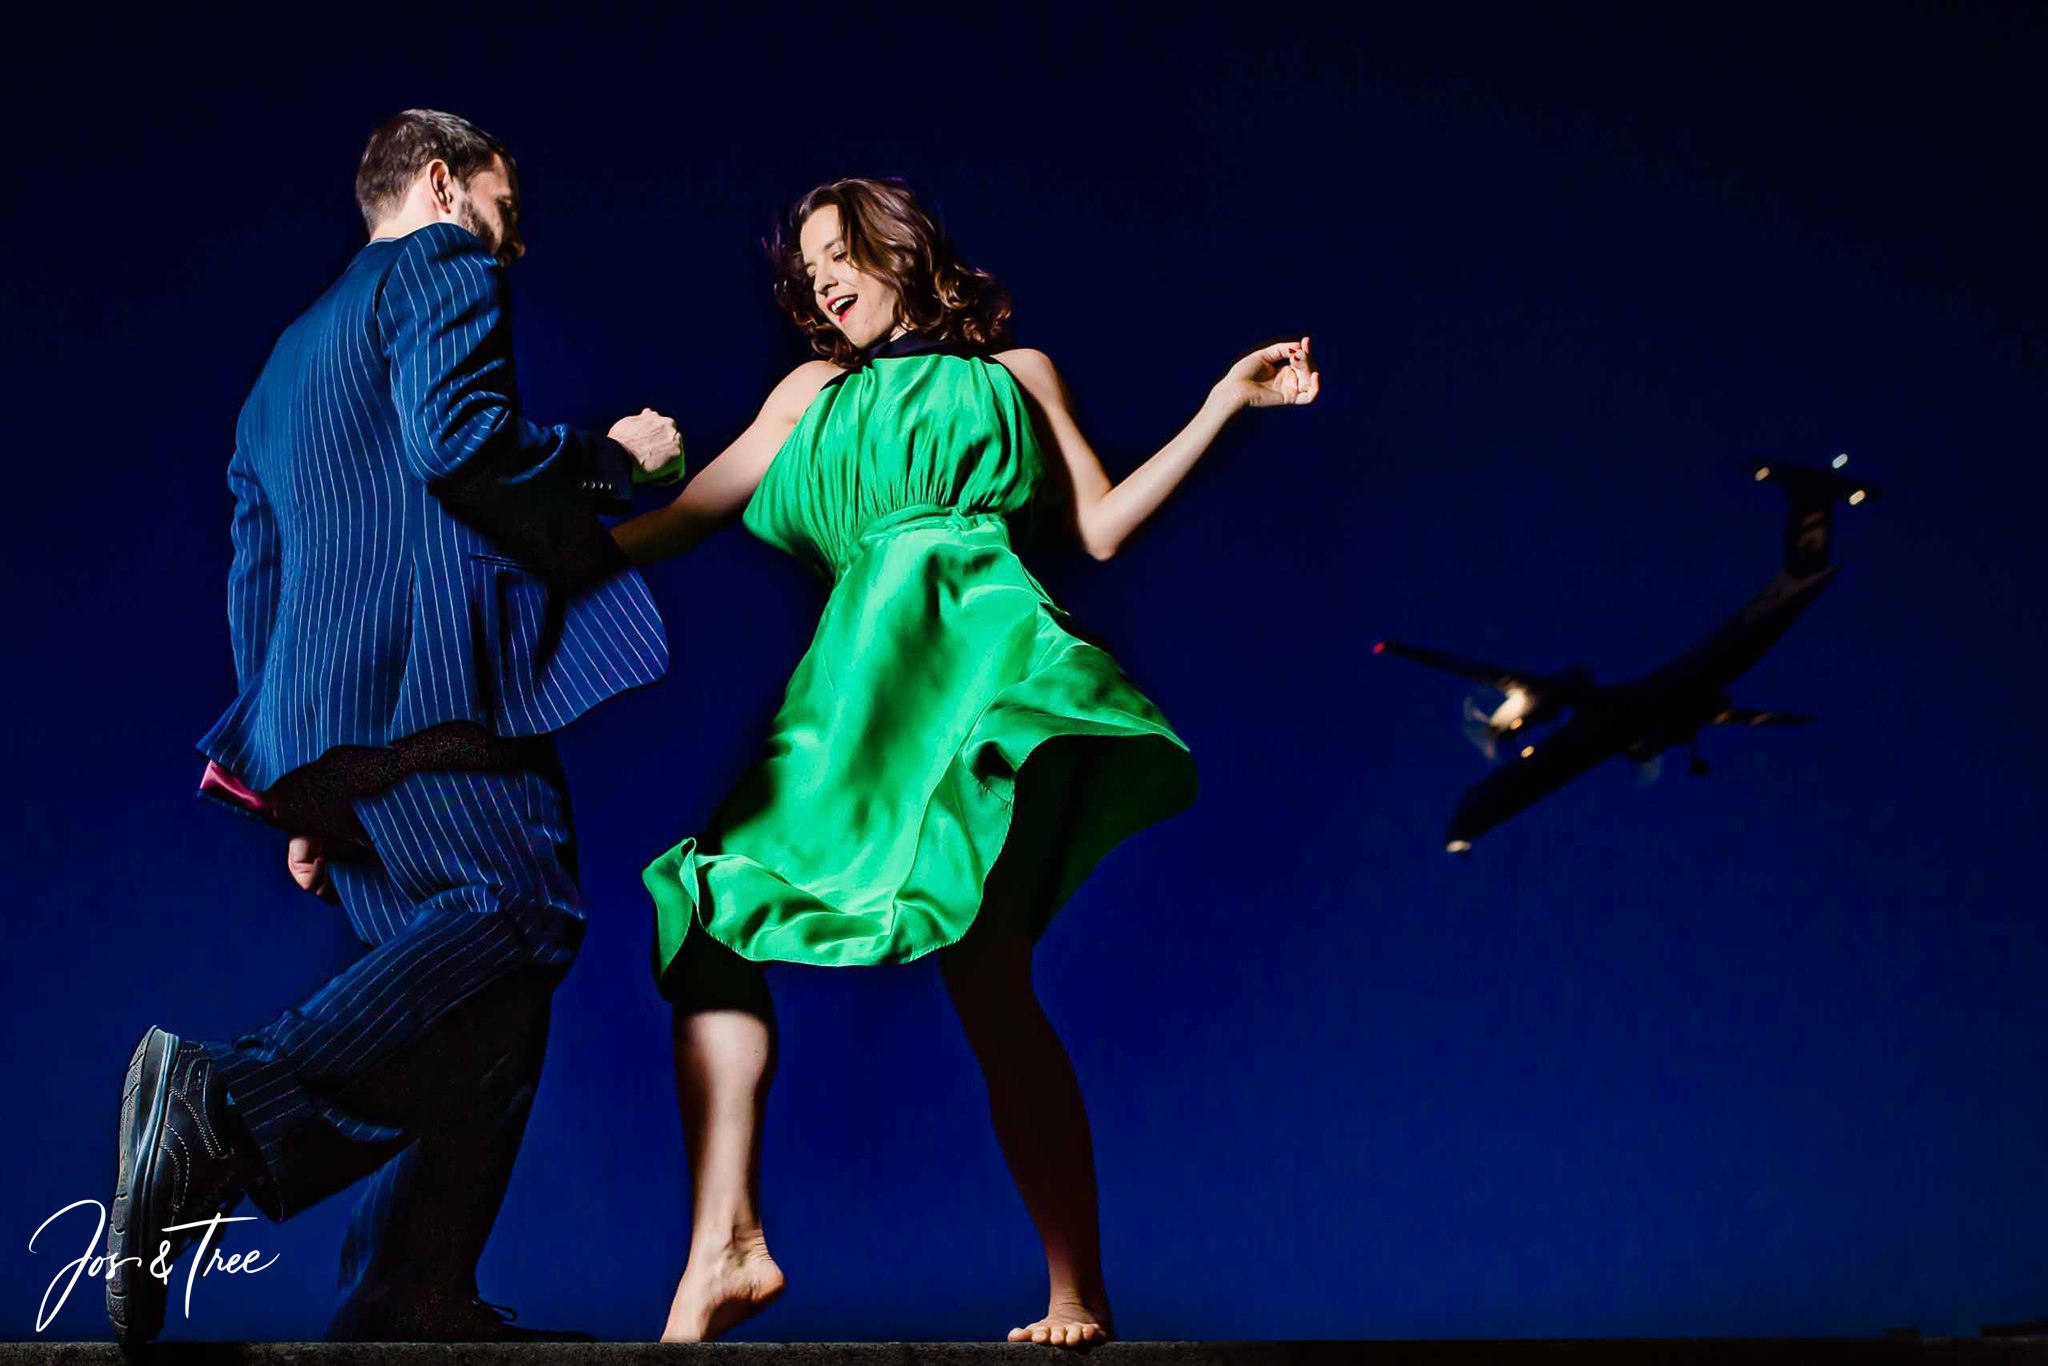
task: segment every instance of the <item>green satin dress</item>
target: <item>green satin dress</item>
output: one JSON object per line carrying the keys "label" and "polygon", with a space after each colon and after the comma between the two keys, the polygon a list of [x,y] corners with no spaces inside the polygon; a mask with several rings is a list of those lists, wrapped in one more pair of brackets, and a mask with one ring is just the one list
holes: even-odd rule
{"label": "green satin dress", "polygon": [[[1186,747],[1105,650],[1082,639],[1012,549],[1011,519],[1030,507],[1046,461],[1018,382],[993,359],[909,335],[824,386],[777,454],[743,515],[750,532],[806,561],[833,585],[813,640],[790,681],[762,757],[718,808],[707,830],[659,856],[642,874],[656,905],[655,971],[665,994],[677,994],[677,957],[687,936],[703,931],[747,959],[833,966],[906,962],[959,940],[975,921],[996,868],[1029,886],[1022,922],[1034,937],[1102,855],[1129,833],[1182,809],[1195,797],[1195,772]],[[1026,762],[1059,776],[1056,800],[1015,807]]]}

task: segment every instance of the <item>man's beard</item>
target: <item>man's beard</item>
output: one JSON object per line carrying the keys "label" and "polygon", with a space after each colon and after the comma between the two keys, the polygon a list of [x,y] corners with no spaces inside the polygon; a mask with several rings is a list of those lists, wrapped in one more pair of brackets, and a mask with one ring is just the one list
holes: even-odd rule
{"label": "man's beard", "polygon": [[503,249],[502,241],[495,241],[492,233],[479,214],[473,201],[466,196],[455,203],[454,210],[457,223],[470,232],[490,248],[501,264],[509,266],[510,262]]}

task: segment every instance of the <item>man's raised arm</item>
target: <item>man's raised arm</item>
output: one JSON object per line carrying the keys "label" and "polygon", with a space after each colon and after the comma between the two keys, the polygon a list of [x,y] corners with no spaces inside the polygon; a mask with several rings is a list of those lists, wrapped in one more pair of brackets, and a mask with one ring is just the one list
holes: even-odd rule
{"label": "man's raised arm", "polygon": [[500,491],[522,505],[536,493],[571,497],[594,510],[619,511],[629,508],[635,456],[617,441],[564,426],[540,427],[520,414],[502,267],[478,238],[457,225],[442,222],[418,230],[405,237],[381,295],[378,312],[408,468],[442,494],[458,493],[465,503],[488,503]]}

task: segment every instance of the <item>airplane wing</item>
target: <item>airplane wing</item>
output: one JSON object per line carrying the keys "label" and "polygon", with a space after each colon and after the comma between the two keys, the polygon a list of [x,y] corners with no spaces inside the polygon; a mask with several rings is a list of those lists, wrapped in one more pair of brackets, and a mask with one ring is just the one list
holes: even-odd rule
{"label": "airplane wing", "polygon": [[1809,714],[1762,710],[1730,706],[1723,709],[1710,719],[1710,724],[1736,726],[1795,726],[1811,724],[1816,718]]}
{"label": "airplane wing", "polygon": [[1627,734],[1602,718],[1585,724],[1569,723],[1549,740],[1536,742],[1472,787],[1461,798],[1445,834],[1447,849],[1458,854],[1470,849],[1471,841],[1587,772],[1622,749]]}
{"label": "airplane wing", "polygon": [[1515,670],[1490,662],[1392,640],[1384,640],[1375,644],[1373,653],[1394,655],[1505,692],[1525,688],[1549,701],[1569,706],[1581,703],[1596,691],[1589,671],[1578,666],[1553,673]]}
{"label": "airplane wing", "polygon": [[1544,676],[1539,673],[1520,673],[1495,664],[1428,648],[1387,640],[1375,644],[1373,652],[1389,654],[1505,691],[1518,682],[1529,682]]}

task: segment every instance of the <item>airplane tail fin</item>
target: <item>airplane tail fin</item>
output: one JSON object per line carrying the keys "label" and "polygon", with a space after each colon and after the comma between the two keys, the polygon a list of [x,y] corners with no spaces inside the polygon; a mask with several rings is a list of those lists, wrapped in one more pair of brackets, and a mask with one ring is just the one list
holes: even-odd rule
{"label": "airplane tail fin", "polygon": [[1857,506],[1882,499],[1882,490],[1845,473],[1847,456],[1837,456],[1829,468],[1768,462],[1754,464],[1747,469],[1755,481],[1777,484],[1787,496],[1788,512],[1784,545],[1784,572],[1796,578],[1806,578],[1827,568],[1830,562],[1831,520],[1836,503]]}

